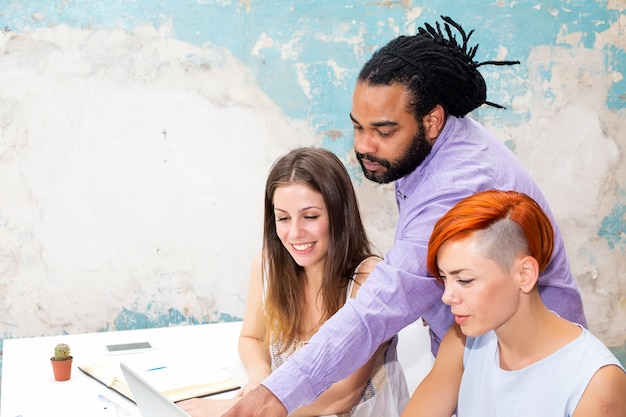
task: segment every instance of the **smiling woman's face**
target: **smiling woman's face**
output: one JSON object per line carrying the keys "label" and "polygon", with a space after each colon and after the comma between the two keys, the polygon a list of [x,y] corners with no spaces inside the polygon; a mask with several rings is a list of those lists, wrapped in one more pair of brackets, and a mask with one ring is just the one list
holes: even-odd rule
{"label": "smiling woman's face", "polygon": [[307,268],[323,266],[328,252],[329,244],[329,221],[327,209],[321,194],[306,186],[299,184],[291,184],[277,187],[273,196],[274,213],[276,220],[276,232],[282,243],[289,252],[297,264],[307,269]]}

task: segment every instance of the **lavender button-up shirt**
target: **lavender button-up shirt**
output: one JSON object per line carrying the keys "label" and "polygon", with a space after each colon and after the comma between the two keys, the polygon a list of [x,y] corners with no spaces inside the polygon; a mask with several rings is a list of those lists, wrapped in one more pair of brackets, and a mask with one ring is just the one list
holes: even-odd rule
{"label": "lavender button-up shirt", "polygon": [[290,413],[299,407],[310,403],[333,383],[350,375],[368,360],[380,344],[420,317],[424,318],[430,329],[433,353],[436,354],[440,341],[453,321],[450,308],[441,301],[443,287],[427,272],[425,264],[428,240],[437,220],[461,199],[478,192],[490,189],[514,190],[528,194],[537,201],[552,220],[555,230],[555,246],[551,262],[539,279],[540,294],[548,307],[569,320],[586,325],[581,298],[569,267],[561,235],[543,194],[513,153],[482,126],[467,116],[463,118],[449,117],[430,154],[416,170],[396,182],[396,198],[399,210],[399,218],[393,247],[378,264],[356,296],[326,322],[306,346],[264,380],[263,384],[278,397]]}

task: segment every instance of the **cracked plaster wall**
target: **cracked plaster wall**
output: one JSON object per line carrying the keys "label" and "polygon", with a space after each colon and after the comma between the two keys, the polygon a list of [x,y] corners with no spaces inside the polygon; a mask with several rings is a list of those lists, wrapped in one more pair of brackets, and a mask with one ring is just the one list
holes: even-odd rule
{"label": "cracked plaster wall", "polygon": [[626,4],[622,1],[457,1],[452,9],[447,1],[355,2],[340,0],[298,1],[81,1],[13,1],[0,2],[0,311],[0,338],[112,330],[241,319],[244,309],[249,261],[260,245],[263,182],[272,160],[297,145],[317,145],[329,148],[344,160],[354,179],[371,236],[384,253],[392,242],[396,216],[391,188],[376,186],[363,179],[351,151],[352,129],[348,118],[353,84],[360,67],[375,50],[399,34],[412,34],[420,23],[450,14],[468,30],[476,28],[472,41],[480,43],[476,60],[517,59],[523,64],[513,67],[484,68],[489,100],[507,106],[506,110],[482,108],[471,114],[499,136],[518,155],[547,194],[564,235],[571,264],[583,296],[591,330],[612,347],[623,349],[626,339],[626,111],[623,104],[626,97]]}

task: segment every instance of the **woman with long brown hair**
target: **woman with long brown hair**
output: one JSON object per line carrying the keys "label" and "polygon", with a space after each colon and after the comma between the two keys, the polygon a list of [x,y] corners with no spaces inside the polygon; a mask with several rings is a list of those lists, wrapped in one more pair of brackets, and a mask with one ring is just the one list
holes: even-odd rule
{"label": "woman with long brown hair", "polygon": [[[313,336],[322,324],[344,305],[348,298],[354,297],[380,258],[374,254],[362,223],[357,200],[350,177],[341,161],[330,151],[319,148],[298,148],[276,160],[266,180],[263,249],[252,262],[247,306],[239,342],[239,352],[248,373],[249,381],[234,399],[222,402],[218,409],[213,401],[193,400],[180,405],[193,416],[219,415],[240,398],[259,385],[261,381]],[[398,417],[409,398],[406,382],[396,355],[397,335],[383,344],[368,362],[350,376],[334,384],[311,404],[294,410],[293,416],[345,415]]]}

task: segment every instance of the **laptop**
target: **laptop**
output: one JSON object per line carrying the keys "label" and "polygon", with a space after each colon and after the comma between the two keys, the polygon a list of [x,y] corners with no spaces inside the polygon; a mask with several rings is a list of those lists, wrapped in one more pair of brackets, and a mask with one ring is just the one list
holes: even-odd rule
{"label": "laptop", "polygon": [[164,396],[151,385],[143,378],[131,369],[125,363],[120,363],[121,370],[131,391],[142,417],[189,417],[191,416],[174,403]]}

